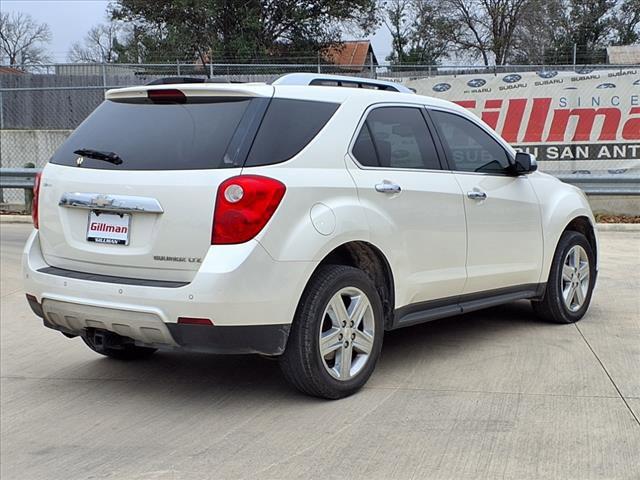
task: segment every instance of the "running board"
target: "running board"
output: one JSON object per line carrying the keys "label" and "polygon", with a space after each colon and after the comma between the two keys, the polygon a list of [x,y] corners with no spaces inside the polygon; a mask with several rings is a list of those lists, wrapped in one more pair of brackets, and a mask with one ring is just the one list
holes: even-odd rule
{"label": "running board", "polygon": [[423,302],[409,305],[396,309],[394,318],[387,330],[392,330],[475,311],[525,299],[541,298],[546,288],[546,283],[516,286],[446,298],[446,299]]}

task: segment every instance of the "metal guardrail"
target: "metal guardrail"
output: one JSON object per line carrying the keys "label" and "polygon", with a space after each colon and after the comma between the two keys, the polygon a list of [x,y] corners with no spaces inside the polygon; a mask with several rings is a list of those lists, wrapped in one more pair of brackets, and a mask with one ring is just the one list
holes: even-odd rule
{"label": "metal guardrail", "polygon": [[576,186],[580,188],[588,195],[611,195],[615,196],[626,195],[640,195],[640,175],[637,174],[633,175],[628,174],[610,175],[570,174],[568,175],[558,175],[557,177],[562,181]]}
{"label": "metal guardrail", "polygon": [[[556,176],[562,181],[574,185],[580,188],[588,195],[640,195],[640,175],[630,175],[626,174],[614,175],[569,174]],[[42,169],[28,168],[0,168],[0,189],[10,188],[29,189],[33,188],[35,176]]]}
{"label": "metal guardrail", "polygon": [[33,188],[36,174],[41,171],[41,169],[29,168],[0,168],[0,189],[8,188],[31,189]]}

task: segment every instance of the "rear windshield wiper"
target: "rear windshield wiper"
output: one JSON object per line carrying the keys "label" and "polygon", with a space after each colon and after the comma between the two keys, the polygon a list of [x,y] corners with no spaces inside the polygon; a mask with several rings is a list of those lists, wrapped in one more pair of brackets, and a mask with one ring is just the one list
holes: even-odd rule
{"label": "rear windshield wiper", "polygon": [[85,157],[108,162],[117,165],[123,164],[123,160],[116,153],[112,152],[105,152],[96,150],[88,149],[79,149],[74,151],[75,154]]}

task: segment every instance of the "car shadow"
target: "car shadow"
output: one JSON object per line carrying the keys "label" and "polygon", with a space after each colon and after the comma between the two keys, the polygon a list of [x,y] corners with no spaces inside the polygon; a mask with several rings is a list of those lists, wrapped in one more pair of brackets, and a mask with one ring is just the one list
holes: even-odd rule
{"label": "car shadow", "polygon": [[[57,372],[67,378],[72,377],[96,380],[133,382],[127,386],[132,392],[148,396],[187,395],[191,398],[200,396],[203,400],[222,393],[235,396],[258,395],[307,402],[318,401],[300,394],[286,383],[279,369],[277,360],[255,355],[219,355],[172,351],[161,351],[148,359],[136,361],[121,361],[99,358],[68,368],[66,372]],[[407,355],[417,355],[422,362],[428,362],[431,355],[443,361],[442,355],[456,355],[456,349],[442,349],[443,345],[455,344],[462,348],[470,348],[478,342],[498,342],[518,334],[518,330],[528,330],[532,328],[545,328],[550,325],[539,321],[526,301],[511,304],[409,327],[386,333],[381,358],[376,369],[384,369],[387,374],[397,374],[400,378],[407,367]]]}

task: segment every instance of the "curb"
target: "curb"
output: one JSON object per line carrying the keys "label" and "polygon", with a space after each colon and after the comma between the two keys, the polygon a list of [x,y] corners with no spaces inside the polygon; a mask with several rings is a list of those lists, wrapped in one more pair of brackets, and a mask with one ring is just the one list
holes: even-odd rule
{"label": "curb", "polygon": [[640,223],[597,223],[597,230],[600,232],[640,232]]}

